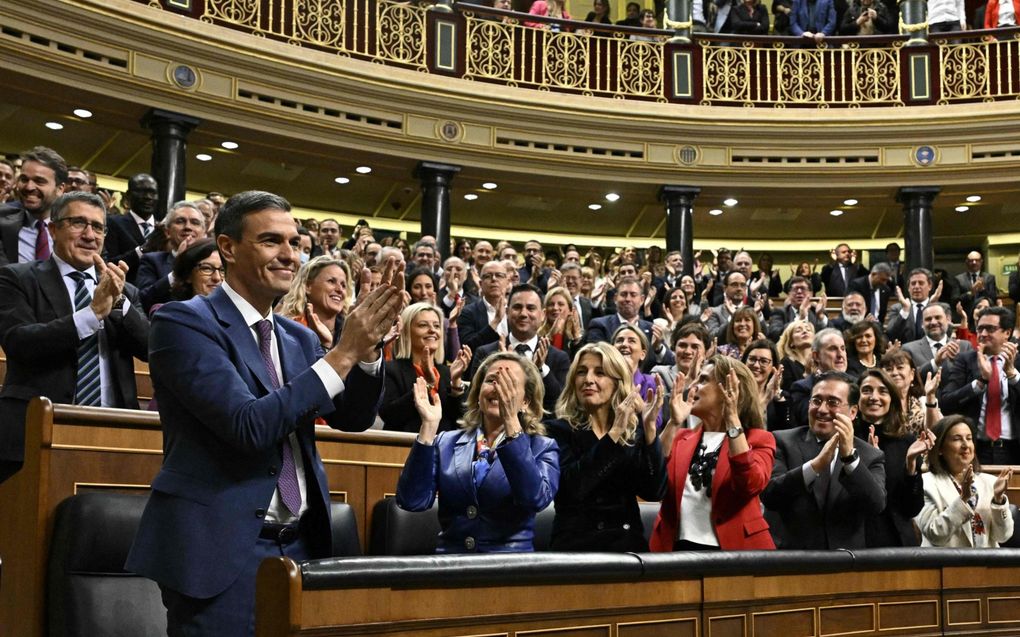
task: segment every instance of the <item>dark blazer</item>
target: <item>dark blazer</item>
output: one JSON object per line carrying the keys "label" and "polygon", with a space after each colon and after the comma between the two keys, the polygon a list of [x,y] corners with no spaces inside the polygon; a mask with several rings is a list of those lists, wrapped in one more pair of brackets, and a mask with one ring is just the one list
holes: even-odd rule
{"label": "dark blazer", "polygon": [[552,549],[574,551],[647,551],[637,497],[647,501],[660,501],[666,490],[666,467],[658,437],[652,445],[645,445],[640,427],[634,444],[630,446],[617,444],[607,435],[598,439],[590,429],[574,430],[566,420],[558,419],[545,423],[549,434],[556,441],[560,451],[560,487],[555,499],[556,513],[553,526]]}
{"label": "dark blazer", "polygon": [[[107,261],[115,263],[122,260],[128,265],[129,269],[127,277],[129,282],[136,283],[141,260],[136,248],[143,244],[145,240],[133,216],[129,214],[122,215],[107,215],[106,223],[108,230],[104,244],[104,249]],[[149,222],[155,225],[155,218]]]}
{"label": "dark blazer", "polygon": [[21,229],[25,224],[28,213],[20,209],[16,209],[14,214],[0,218],[0,266],[10,264],[14,264],[19,262],[19,234]]}
{"label": "dark blazer", "polygon": [[[886,436],[879,427],[875,427],[879,442],[879,447],[885,455],[885,486],[887,494],[887,506],[878,516],[870,516],[867,521],[865,530],[867,547],[871,548],[919,545],[919,537],[914,530],[913,518],[920,512],[924,504],[923,483],[920,467],[911,477],[906,470],[906,452],[916,439],[914,435],[908,434],[898,438]],[[863,437],[867,436],[866,423],[861,423]]]}
{"label": "dark blazer", "polygon": [[[966,353],[962,352],[954,359],[948,378],[943,378],[939,399],[944,413],[951,414],[961,414],[970,418],[977,428],[978,438],[987,440],[984,430],[984,422],[980,420],[981,406],[988,387],[977,393],[972,386],[972,382],[981,377],[977,361],[978,351],[971,350]],[[1007,399],[1015,428],[1020,410],[1020,380],[1009,380]],[[1020,438],[1014,428],[1013,437]]]}
{"label": "dark blazer", "polygon": [[797,427],[807,426],[808,422],[808,405],[814,385],[817,381],[817,376],[813,374],[795,381],[791,386],[790,391],[789,404],[789,419],[792,426]]}
{"label": "dark blazer", "polygon": [[173,269],[175,258],[171,252],[162,251],[143,254],[141,259],[136,282],[145,311],[148,312],[155,303],[165,303],[171,300],[171,288],[168,276]]}
{"label": "dark blazer", "polygon": [[975,294],[972,290],[972,284],[970,278],[969,273],[965,272],[957,275],[954,279],[956,286],[957,295],[953,304],[955,307],[955,302],[960,302],[969,313],[980,298],[987,298],[993,306],[996,304],[998,293],[995,276],[986,272],[979,273],[979,277],[984,283],[984,287],[979,293]]}
{"label": "dark blazer", "polygon": [[518,269],[519,279],[519,284],[530,283],[538,288],[544,294],[547,290],[548,282],[551,272],[548,268],[541,268],[537,280],[531,280],[531,268],[527,266],[523,266]]}
{"label": "dark blazer", "polygon": [[1020,304],[1020,271],[1015,271],[1010,274],[1008,280],[1008,295],[1015,303]]}
{"label": "dark blazer", "polygon": [[[550,345],[546,358],[546,364],[549,368],[549,373],[543,377],[544,390],[543,409],[551,414],[555,409],[555,405],[563,389],[572,359],[564,352]],[[473,379],[475,373],[486,358],[498,351],[498,341],[481,347],[473,354],[467,378]]]}
{"label": "dark blazer", "polygon": [[[724,439],[712,478],[711,509],[710,516],[721,550],[775,549],[775,545],[769,532],[769,526],[763,516],[759,496],[770,480],[775,450],[775,441],[771,433],[758,429],[746,431],[750,451],[730,458],[728,441]],[[650,550],[663,552],[672,551],[680,523],[681,503],[692,459],[701,440],[702,426],[695,429],[683,429],[677,433],[667,467],[667,491],[650,538]]]}
{"label": "dark blazer", "polygon": [[844,548],[866,548],[865,526],[867,519],[883,511],[886,505],[884,453],[859,438],[854,438],[854,446],[861,457],[857,469],[847,474],[838,458],[835,465],[839,476],[830,480],[827,471],[815,479],[809,488],[805,486],[802,465],[818,455],[821,447],[808,427],[775,432],[776,454],[771,479],[761,498],[766,508],[777,513],[782,518],[782,529],[776,542],[779,548],[818,550]]}
{"label": "dark blazer", "polygon": [[439,500],[439,518],[441,529],[437,551],[441,553],[533,551],[534,517],[551,503],[558,488],[560,471],[556,443],[548,437],[523,434],[496,447],[496,457],[479,488],[474,484],[472,467],[476,446],[476,429],[441,432],[430,446],[414,443],[398,482],[396,497],[398,506],[409,511],[424,511],[431,508],[438,492],[441,496]]}
{"label": "dark blazer", "polygon": [[[615,331],[620,327],[621,323],[618,315],[615,312],[606,316],[592,319],[585,334],[585,343],[604,342],[610,342]],[[649,348],[652,341],[652,323],[638,318],[638,324],[641,331],[645,333],[649,343]],[[649,355],[654,357],[654,353],[650,351]]]}
{"label": "dark blazer", "polygon": [[[904,344],[919,339],[924,338],[923,325],[921,331],[917,330],[915,318],[915,308],[916,302],[908,299],[910,306],[908,309],[908,319],[903,319],[901,314],[902,304],[896,303],[888,308],[888,321],[885,327],[886,336],[891,340],[898,340]],[[925,302],[925,309],[927,305]]]}
{"label": "dark blazer", "polygon": [[[820,274],[821,281],[824,285],[827,296],[834,297],[840,297],[845,296],[848,290],[847,285],[856,278],[862,273],[862,269],[858,264],[854,263],[847,266],[847,284],[845,285],[838,266],[834,263],[824,265]],[[795,35],[801,35],[801,33],[795,33]]]}
{"label": "dark blazer", "polygon": [[580,319],[582,331],[586,331],[590,323],[593,318],[599,316],[599,314],[592,305],[591,301],[588,297],[580,296],[578,298],[581,309],[581,314]]}
{"label": "dark blazer", "polygon": [[382,389],[382,378],[369,376],[356,366],[344,380],[346,389],[331,401],[312,365],[323,353],[318,337],[305,327],[278,315],[274,318],[284,386],[274,391],[257,343],[243,317],[221,287],[208,296],[197,296],[185,302],[165,304],[153,317],[150,353],[153,386],[161,417],[164,440],[163,466],[152,482],[152,490],[125,568],[182,594],[203,599],[217,595],[233,583],[252,554],[276,486],[284,436],[296,432],[305,467],[309,511],[301,521],[306,527],[310,553],[315,559],[331,555],[328,483],[314,440],[314,421],[321,416],[333,428],[360,432],[373,425]]}
{"label": "dark blazer", "polygon": [[[24,420],[28,401],[35,396],[47,396],[55,403],[73,403],[76,386],[79,337],[73,321],[73,305],[55,260],[46,260],[0,267],[0,343],[7,356],[7,370],[0,393],[0,482],[20,469],[24,452]],[[114,310],[104,321],[103,331],[106,339],[114,407],[138,409],[133,358],[147,359],[149,325],[140,309],[137,293],[133,286],[127,285],[124,292],[131,303],[126,311]]]}
{"label": "dark blazer", "polygon": [[480,298],[475,301],[463,307],[457,321],[461,344],[469,346],[473,352],[483,345],[497,341],[499,337],[498,333],[490,326],[484,299]]}
{"label": "dark blazer", "polygon": [[[767,323],[763,325],[765,331],[768,338],[777,342],[781,336],[787,325],[797,319],[799,314],[799,308],[788,305],[784,305],[780,307],[772,310]],[[814,326],[816,332],[826,327],[818,317],[815,311],[816,305],[812,304],[808,312],[807,320]],[[774,276],[773,280],[777,280]]]}
{"label": "dark blazer", "polygon": [[[383,429],[387,430],[417,433],[421,426],[421,418],[414,404],[413,389],[417,375],[411,360],[404,358],[391,360],[386,368],[384,397],[379,409],[379,415],[384,424]],[[443,415],[440,430],[456,429],[457,421],[463,413],[460,396],[455,397],[451,395],[450,368],[446,365],[436,365],[439,375],[438,393],[441,401]]]}
{"label": "dark blazer", "polygon": [[769,30],[769,19],[767,9],[759,3],[749,10],[747,6],[742,2],[734,6],[729,15],[729,28],[728,32],[738,34],[767,35]]}
{"label": "dark blazer", "polygon": [[[848,291],[856,291],[863,295],[869,312],[872,312],[873,294],[873,289],[871,285],[869,276],[866,274],[851,281]],[[883,285],[878,289],[879,295],[879,302],[878,315],[874,315],[880,325],[885,325],[886,309],[891,291],[888,286]]]}
{"label": "dark blazer", "polygon": [[[814,19],[811,23],[807,0],[794,0],[791,15],[791,33],[795,36],[801,36],[805,30],[817,33],[822,33],[828,36],[835,34],[836,30],[836,12],[833,0],[817,0]],[[830,295],[837,296],[837,294],[830,293]],[[823,280],[825,279],[823,272]]]}

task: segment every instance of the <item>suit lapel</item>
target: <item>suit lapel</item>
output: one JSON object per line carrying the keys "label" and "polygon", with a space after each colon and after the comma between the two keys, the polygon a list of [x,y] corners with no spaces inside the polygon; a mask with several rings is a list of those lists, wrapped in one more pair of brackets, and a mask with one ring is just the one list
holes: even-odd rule
{"label": "suit lapel", "polygon": [[679,432],[672,451],[673,475],[677,491],[682,493],[690,469],[690,465],[697,447],[702,430],[700,426],[696,429],[686,429]]}
{"label": "suit lapel", "polygon": [[52,258],[39,263],[38,267],[40,288],[43,294],[55,311],[56,316],[67,316],[73,314],[74,310],[68,291],[55,262]]}
{"label": "suit lapel", "polygon": [[301,370],[294,370],[295,364],[294,358],[301,350],[300,343],[285,330],[283,328],[279,321],[279,317],[274,317],[275,334],[277,339],[278,349],[283,377],[279,380],[284,384],[291,380],[295,374]]}
{"label": "suit lapel", "polygon": [[[820,511],[825,511],[831,479],[830,472],[830,468],[826,467],[820,475],[814,481],[811,488],[817,504]],[[814,436],[809,427],[805,432],[804,437],[799,440],[801,446],[802,458],[802,462],[809,461],[818,455],[818,446]]]}
{"label": "suit lapel", "polygon": [[208,298],[219,320],[224,326],[229,339],[235,346],[246,365],[259,381],[263,389],[263,395],[272,390],[273,385],[267,369],[250,326],[246,325],[239,311],[222,288],[217,288]]}

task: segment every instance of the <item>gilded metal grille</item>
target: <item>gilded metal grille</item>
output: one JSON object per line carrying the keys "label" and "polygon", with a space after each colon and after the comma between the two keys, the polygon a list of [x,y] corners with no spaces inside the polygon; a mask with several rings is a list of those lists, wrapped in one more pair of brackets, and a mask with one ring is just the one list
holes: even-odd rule
{"label": "gilded metal grille", "polygon": [[702,42],[704,90],[702,103],[706,105],[739,103],[745,106],[771,105],[781,107],[789,105],[826,107],[830,105],[854,106],[867,105],[902,105],[900,64],[898,59],[901,43],[897,42],[888,47],[870,47],[862,50],[857,43],[849,43],[837,48],[788,48],[781,42],[772,42],[770,49],[747,41],[738,47],[728,43]]}
{"label": "gilded metal grille", "polygon": [[324,47],[334,48],[340,50],[346,50],[345,37],[346,0],[306,0],[295,4],[291,13],[292,19],[290,41],[294,44],[308,43]]}
{"label": "gilded metal grille", "polygon": [[941,93],[940,105],[956,101],[990,100],[998,98],[1020,97],[1020,33],[1013,33],[1009,39],[986,38],[976,42],[952,43],[945,41],[939,42]]}

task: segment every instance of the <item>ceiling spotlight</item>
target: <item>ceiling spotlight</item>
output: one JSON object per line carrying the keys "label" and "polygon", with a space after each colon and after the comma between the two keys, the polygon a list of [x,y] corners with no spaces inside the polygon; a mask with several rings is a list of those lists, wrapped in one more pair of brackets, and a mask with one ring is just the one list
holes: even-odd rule
{"label": "ceiling spotlight", "polygon": [[714,216],[718,216],[724,213],[721,209],[712,209],[708,211],[710,215]]}
{"label": "ceiling spotlight", "polygon": [[93,112],[83,108],[73,109],[73,114],[81,118],[85,119],[89,118],[93,116]]}
{"label": "ceiling spotlight", "polygon": [[972,203],[976,203],[980,201],[981,201],[982,197],[978,195],[972,195],[967,197],[966,196],[966,201]]}
{"label": "ceiling spotlight", "polygon": [[368,166],[360,166],[355,169],[356,173],[363,174],[368,174],[372,172],[372,168]]}
{"label": "ceiling spotlight", "polygon": [[831,210],[829,214],[832,216],[836,217],[840,216],[844,214],[844,211],[836,209],[835,210]]}
{"label": "ceiling spotlight", "polygon": [[56,131],[65,128],[61,123],[50,121],[52,122],[46,122],[45,125],[48,129]]}
{"label": "ceiling spotlight", "polygon": [[619,200],[620,199],[620,195],[616,193],[610,192],[605,195],[605,199],[610,202],[615,202]]}
{"label": "ceiling spotlight", "polygon": [[497,188],[498,186],[496,183],[492,182],[486,182],[482,184],[483,189],[492,190]]}
{"label": "ceiling spotlight", "polygon": [[961,213],[966,212],[971,208],[968,206],[963,205],[955,207],[955,211]]}
{"label": "ceiling spotlight", "polygon": [[737,205],[738,201],[737,199],[733,198],[728,198],[723,201],[724,205],[732,207],[733,206]]}
{"label": "ceiling spotlight", "polygon": [[348,184],[350,181],[350,179],[346,177],[338,177],[334,179],[334,182],[341,185]]}
{"label": "ceiling spotlight", "polygon": [[602,208],[601,204],[592,203],[594,204],[588,204],[588,208],[593,211],[597,211],[601,209]]}
{"label": "ceiling spotlight", "polygon": [[853,206],[858,204],[858,200],[856,199],[851,198],[843,201],[843,204],[847,206]]}
{"label": "ceiling spotlight", "polygon": [[478,199],[478,195],[474,193],[468,193],[464,195],[464,199],[469,201],[473,201],[477,199]]}
{"label": "ceiling spotlight", "polygon": [[228,150],[235,150],[239,147],[238,143],[231,141],[225,141],[221,143],[221,147]]}
{"label": "ceiling spotlight", "polygon": [[212,157],[211,155],[204,153],[200,153],[195,156],[196,159],[204,162],[211,161]]}

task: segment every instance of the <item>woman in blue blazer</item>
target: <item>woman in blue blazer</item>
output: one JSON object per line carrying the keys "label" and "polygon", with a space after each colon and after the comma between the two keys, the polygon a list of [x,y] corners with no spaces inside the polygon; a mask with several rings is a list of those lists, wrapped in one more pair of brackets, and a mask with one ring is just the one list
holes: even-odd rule
{"label": "woman in blue blazer", "polygon": [[559,479],[559,458],[555,442],[545,436],[541,421],[544,386],[540,375],[533,363],[512,352],[499,352],[485,360],[474,376],[461,429],[437,434],[442,415],[442,403],[430,397],[424,380],[419,378],[414,385],[414,399],[422,424],[398,482],[396,498],[400,507],[414,512],[430,509],[438,493],[441,530],[437,552],[445,553],[476,552],[532,552],[535,515],[551,503],[557,491]]}

